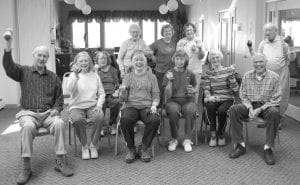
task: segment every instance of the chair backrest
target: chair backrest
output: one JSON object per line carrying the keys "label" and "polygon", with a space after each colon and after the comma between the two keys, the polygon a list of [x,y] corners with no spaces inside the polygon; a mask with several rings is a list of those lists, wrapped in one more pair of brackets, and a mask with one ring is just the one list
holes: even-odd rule
{"label": "chair backrest", "polygon": [[62,86],[64,100],[64,104],[69,104],[70,98],[70,91],[69,93],[67,89],[66,86],[67,88],[67,83],[69,76],[71,73],[72,72],[68,72],[63,75]]}

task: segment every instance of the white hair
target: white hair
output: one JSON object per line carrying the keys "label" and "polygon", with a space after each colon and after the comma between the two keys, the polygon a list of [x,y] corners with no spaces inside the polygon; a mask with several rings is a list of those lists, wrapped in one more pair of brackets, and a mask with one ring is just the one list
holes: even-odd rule
{"label": "white hair", "polygon": [[49,58],[49,51],[48,47],[41,45],[43,46],[38,46],[33,50],[32,54],[35,55],[37,52],[42,51],[46,53]]}

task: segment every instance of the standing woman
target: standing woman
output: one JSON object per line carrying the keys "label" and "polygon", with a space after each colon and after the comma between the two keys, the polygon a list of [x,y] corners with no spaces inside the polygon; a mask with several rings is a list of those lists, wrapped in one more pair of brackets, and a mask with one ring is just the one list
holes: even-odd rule
{"label": "standing woman", "polygon": [[188,69],[192,71],[196,76],[197,84],[195,88],[197,92],[196,95],[196,99],[198,98],[198,94],[200,81],[202,72],[202,65],[205,63],[201,60],[203,59],[205,55],[202,42],[199,38],[196,37],[196,28],[194,24],[190,23],[186,23],[183,28],[184,33],[185,37],[178,41],[177,46],[177,50],[180,49],[186,50],[185,51],[189,57],[189,62]]}
{"label": "standing woman", "polygon": [[196,114],[198,110],[195,102],[196,98],[195,99],[196,89],[195,91],[196,83],[195,75],[191,70],[187,69],[189,64],[189,58],[187,54],[184,50],[177,50],[174,55],[172,59],[175,63],[175,67],[168,71],[165,75],[163,82],[163,86],[165,87],[166,105],[166,111],[168,115],[172,140],[170,140],[168,148],[169,151],[175,151],[178,144],[178,138],[179,120],[182,113],[185,119],[185,132],[184,139],[182,143],[183,147],[186,152],[192,152],[192,143],[191,139],[192,129],[194,125],[194,121],[193,119]]}
{"label": "standing woman", "polygon": [[163,78],[166,72],[167,71],[174,67],[174,65],[172,61],[172,57],[176,49],[176,43],[172,38],[174,34],[174,30],[172,25],[168,24],[165,25],[161,27],[161,36],[163,36],[164,37],[156,41],[149,46],[153,53],[155,60],[156,66],[154,70],[154,75],[155,73],[158,83],[158,84],[160,91],[160,98],[162,99],[163,90],[162,88],[162,84]]}
{"label": "standing woman", "polygon": [[122,131],[125,139],[128,150],[127,149],[126,162],[131,163],[135,160],[136,154],[136,149],[134,139],[134,126],[138,120],[141,120],[145,125],[144,133],[143,134],[141,150],[138,152],[143,162],[149,162],[151,158],[149,152],[149,148],[155,135],[157,132],[160,122],[159,117],[157,114],[157,106],[159,103],[159,90],[157,82],[155,75],[152,74],[151,69],[147,65],[147,61],[143,51],[137,50],[133,52],[132,59],[133,71],[125,75],[123,82],[119,89],[120,93],[120,98],[125,102],[122,109],[121,114],[121,118],[120,122]]}
{"label": "standing woman", "polygon": [[145,51],[148,50],[149,52],[149,49],[146,44],[144,40],[140,38],[141,31],[140,27],[136,24],[132,24],[129,28],[129,33],[131,36],[132,37],[124,41],[121,45],[119,52],[117,61],[120,68],[121,75],[122,79],[126,73],[128,73],[129,68],[133,65],[131,61],[131,58],[133,51],[137,50],[141,50]]}
{"label": "standing woman", "polygon": [[[238,96],[239,86],[234,75],[234,70],[230,67],[224,67],[220,64],[223,59],[223,54],[219,51],[210,51],[208,55],[208,60],[211,66],[211,70],[207,71],[204,78],[204,94],[207,110],[208,117],[210,124],[211,137],[210,139],[209,146],[213,147],[218,145],[222,146],[226,145],[224,136],[223,136],[226,126],[227,111],[234,102],[234,97]],[[216,122],[216,115],[218,115],[218,129]]]}
{"label": "standing woman", "polygon": [[[70,118],[72,121],[76,134],[80,141],[82,145],[82,159],[98,158],[98,153],[96,147],[99,139],[99,135],[104,123],[104,116],[102,110],[102,106],[105,99],[105,95],[102,83],[97,73],[93,72],[93,64],[91,58],[87,52],[80,52],[75,56],[72,68],[72,72],[69,77],[67,85],[67,89],[71,95],[71,100],[68,108],[70,113]],[[92,126],[91,136],[91,142],[89,145],[87,141],[86,128],[88,124]]]}

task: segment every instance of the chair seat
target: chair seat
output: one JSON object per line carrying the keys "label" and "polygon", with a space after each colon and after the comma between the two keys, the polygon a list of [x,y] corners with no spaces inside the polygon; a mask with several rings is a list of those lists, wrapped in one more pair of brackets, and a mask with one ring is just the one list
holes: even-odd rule
{"label": "chair seat", "polygon": [[41,128],[38,129],[37,136],[43,136],[48,135],[51,133],[46,129],[41,127]]}

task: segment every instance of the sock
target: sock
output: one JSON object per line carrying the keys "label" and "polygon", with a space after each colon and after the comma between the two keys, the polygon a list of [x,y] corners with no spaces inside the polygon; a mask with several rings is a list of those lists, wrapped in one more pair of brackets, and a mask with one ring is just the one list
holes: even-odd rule
{"label": "sock", "polygon": [[31,169],[30,158],[31,157],[23,157],[23,166],[25,170]]}
{"label": "sock", "polygon": [[90,148],[95,148],[95,147],[91,141],[90,146]]}
{"label": "sock", "polygon": [[240,145],[244,147],[245,147],[245,142],[241,142]]}
{"label": "sock", "polygon": [[266,144],[264,146],[264,150],[270,149],[271,147]]}

